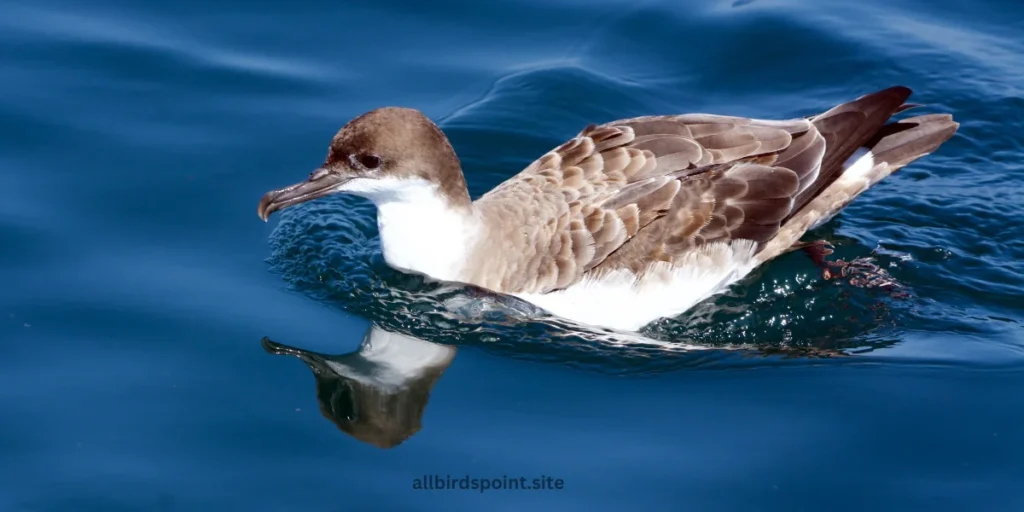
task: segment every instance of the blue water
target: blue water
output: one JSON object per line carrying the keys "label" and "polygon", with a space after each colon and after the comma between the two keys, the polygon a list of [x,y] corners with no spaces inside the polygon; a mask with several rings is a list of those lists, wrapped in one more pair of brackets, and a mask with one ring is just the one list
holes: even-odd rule
{"label": "blue water", "polygon": [[[912,510],[1014,511],[1024,509],[1024,263],[1024,5],[1017,0],[889,0],[527,1],[166,2],[6,0],[0,11],[0,511],[225,510]],[[832,240],[841,259],[870,258],[899,282],[906,297],[823,279],[799,251],[778,259],[718,299],[647,329],[639,340],[572,331],[554,321],[516,321],[513,313],[449,308],[458,295],[388,269],[379,255],[372,209],[358,199],[335,197],[291,209],[263,224],[254,213],[262,193],[300,179],[321,162],[332,133],[353,116],[384,104],[417,107],[439,122],[462,158],[472,193],[481,194],[590,123],[646,114],[705,112],[779,118],[807,115],[894,83],[910,86],[931,111],[952,112],[963,127],[940,151],[891,176],[810,237]],[[455,358],[423,369],[423,376],[384,392],[332,373],[330,360],[359,364],[362,337],[389,333]],[[423,475],[562,479],[562,489],[479,491],[413,489]]]}

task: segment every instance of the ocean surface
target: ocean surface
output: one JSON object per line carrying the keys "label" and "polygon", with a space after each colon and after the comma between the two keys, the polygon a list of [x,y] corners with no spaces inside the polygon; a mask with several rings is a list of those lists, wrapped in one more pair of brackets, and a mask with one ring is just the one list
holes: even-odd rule
{"label": "ocean surface", "polygon": [[[375,511],[379,510],[1016,511],[1024,509],[1024,6],[1019,0],[827,0],[585,1],[571,0],[267,2],[5,0],[0,9],[0,511]],[[647,114],[702,112],[780,118],[808,115],[896,83],[912,87],[921,112],[950,112],[963,125],[943,147],[880,183],[807,239],[829,239],[843,260],[873,263],[887,272],[897,287],[859,287],[847,279],[826,280],[799,250],[777,259],[723,295],[633,336],[578,330],[556,320],[524,316],[515,306],[389,270],[379,252],[373,208],[359,198],[331,197],[287,210],[264,224],[255,213],[264,192],[301,180],[322,161],[333,133],[355,115],[386,104],[419,108],[443,127],[462,159],[472,193],[478,196],[591,123]]]}

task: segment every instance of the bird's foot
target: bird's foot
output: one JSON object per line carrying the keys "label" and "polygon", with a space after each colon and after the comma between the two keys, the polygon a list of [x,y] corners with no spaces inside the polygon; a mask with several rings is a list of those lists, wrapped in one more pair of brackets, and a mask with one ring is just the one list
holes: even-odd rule
{"label": "bird's foot", "polygon": [[908,296],[907,292],[903,290],[903,286],[884,269],[875,264],[871,257],[862,257],[850,261],[838,260],[829,264],[838,269],[839,277],[848,279],[851,285],[866,288],[876,288],[889,291],[895,297],[901,298]]}
{"label": "bird's foot", "polygon": [[822,271],[822,277],[826,280],[832,279],[833,275],[830,269],[831,262],[825,259],[834,252],[832,244],[825,240],[818,240],[818,241],[803,243],[799,244],[799,248],[805,252],[811,259]]}
{"label": "bird's foot", "polygon": [[897,281],[884,269],[875,264],[871,257],[862,257],[847,261],[840,259],[833,261],[825,259],[834,252],[832,244],[824,240],[802,244],[800,247],[821,270],[823,279],[830,280],[835,278],[848,280],[851,285],[864,288],[876,288],[889,291],[894,298],[903,298],[909,295]]}

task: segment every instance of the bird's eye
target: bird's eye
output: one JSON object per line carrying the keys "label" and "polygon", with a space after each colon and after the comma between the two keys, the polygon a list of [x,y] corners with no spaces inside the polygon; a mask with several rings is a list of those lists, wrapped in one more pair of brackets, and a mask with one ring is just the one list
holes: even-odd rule
{"label": "bird's eye", "polygon": [[381,158],[379,156],[371,154],[361,154],[358,158],[361,165],[366,168],[371,170],[379,168],[382,162]]}

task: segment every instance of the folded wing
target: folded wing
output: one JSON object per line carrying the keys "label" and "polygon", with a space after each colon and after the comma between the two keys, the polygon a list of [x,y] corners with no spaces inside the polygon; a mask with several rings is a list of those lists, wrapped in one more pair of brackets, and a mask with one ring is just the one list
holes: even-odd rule
{"label": "folded wing", "polygon": [[475,202],[484,215],[502,216],[504,229],[517,231],[500,236],[509,245],[501,249],[520,255],[493,287],[509,293],[543,293],[571,286],[589,274],[624,268],[638,273],[655,261],[671,262],[702,245],[743,239],[762,245],[778,233],[781,225],[840,174],[842,164],[898,111],[911,92],[898,86],[857,99],[810,119],[775,121],[702,114],[639,117],[586,128],[573,139],[547,153],[518,174]]}

